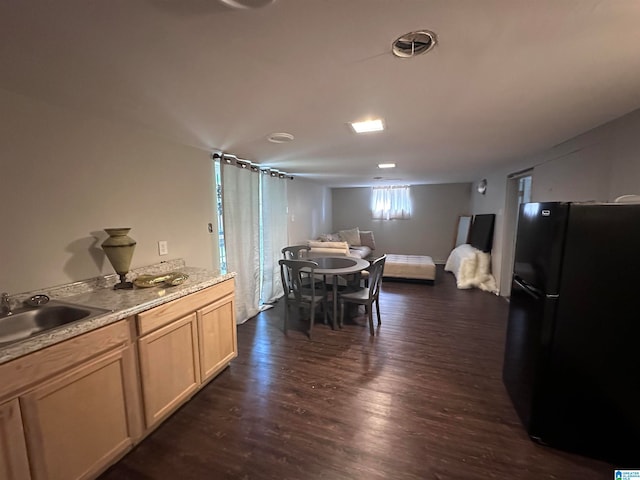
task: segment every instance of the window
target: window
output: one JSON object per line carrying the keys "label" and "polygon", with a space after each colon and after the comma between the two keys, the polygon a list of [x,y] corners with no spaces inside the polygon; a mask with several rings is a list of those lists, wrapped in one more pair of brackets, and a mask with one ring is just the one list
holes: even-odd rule
{"label": "window", "polygon": [[221,274],[227,274],[227,260],[224,236],[223,206],[222,201],[222,185],[220,165],[219,159],[214,162],[215,181],[216,191],[216,208],[217,214],[218,236],[218,248],[220,268]]}
{"label": "window", "polygon": [[389,220],[392,219],[407,219],[411,217],[411,209],[410,186],[385,186],[383,187],[373,187],[371,201],[372,218],[377,219]]}
{"label": "window", "polygon": [[532,176],[528,175],[519,178],[518,183],[518,204],[531,202],[531,190]]}

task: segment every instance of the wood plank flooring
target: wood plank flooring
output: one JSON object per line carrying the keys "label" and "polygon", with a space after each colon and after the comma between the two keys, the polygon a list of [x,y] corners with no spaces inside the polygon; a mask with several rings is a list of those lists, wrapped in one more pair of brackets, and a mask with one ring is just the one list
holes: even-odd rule
{"label": "wood plank flooring", "polygon": [[294,308],[287,337],[282,332],[282,304],[238,327],[239,356],[226,370],[123,459],[102,475],[101,480],[195,479],[368,479],[534,479],[612,479],[613,465],[537,445],[527,438],[500,380],[508,304],[503,299],[479,290],[457,290],[452,276],[439,270],[436,285],[384,281],[381,295],[382,325],[372,339],[363,310],[337,332],[317,321],[312,342],[305,335],[306,322],[299,322]]}

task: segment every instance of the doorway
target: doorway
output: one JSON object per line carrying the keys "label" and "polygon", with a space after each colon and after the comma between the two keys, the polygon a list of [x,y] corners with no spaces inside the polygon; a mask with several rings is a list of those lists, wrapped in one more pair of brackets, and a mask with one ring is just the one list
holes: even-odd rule
{"label": "doorway", "polygon": [[532,169],[508,175],[507,182],[505,204],[505,222],[503,244],[503,260],[501,270],[500,291],[502,296],[509,298],[510,296],[513,267],[514,265],[516,230],[520,204],[531,202]]}

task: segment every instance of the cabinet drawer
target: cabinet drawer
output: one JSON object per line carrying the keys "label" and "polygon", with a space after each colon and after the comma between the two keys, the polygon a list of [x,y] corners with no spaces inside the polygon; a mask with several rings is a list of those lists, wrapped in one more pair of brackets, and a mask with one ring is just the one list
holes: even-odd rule
{"label": "cabinet drawer", "polygon": [[172,322],[229,294],[234,291],[234,280],[230,279],[202,290],[143,312],[137,315],[137,326],[139,335],[143,335]]}

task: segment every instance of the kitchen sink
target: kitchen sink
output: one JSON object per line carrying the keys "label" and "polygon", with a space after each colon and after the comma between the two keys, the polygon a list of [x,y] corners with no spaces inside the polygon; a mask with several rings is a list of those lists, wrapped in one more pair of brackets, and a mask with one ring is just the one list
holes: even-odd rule
{"label": "kitchen sink", "polygon": [[53,300],[44,305],[35,307],[27,307],[16,310],[11,314],[0,317],[0,346],[32,337],[80,320],[93,318],[111,311],[107,309],[79,305]]}

